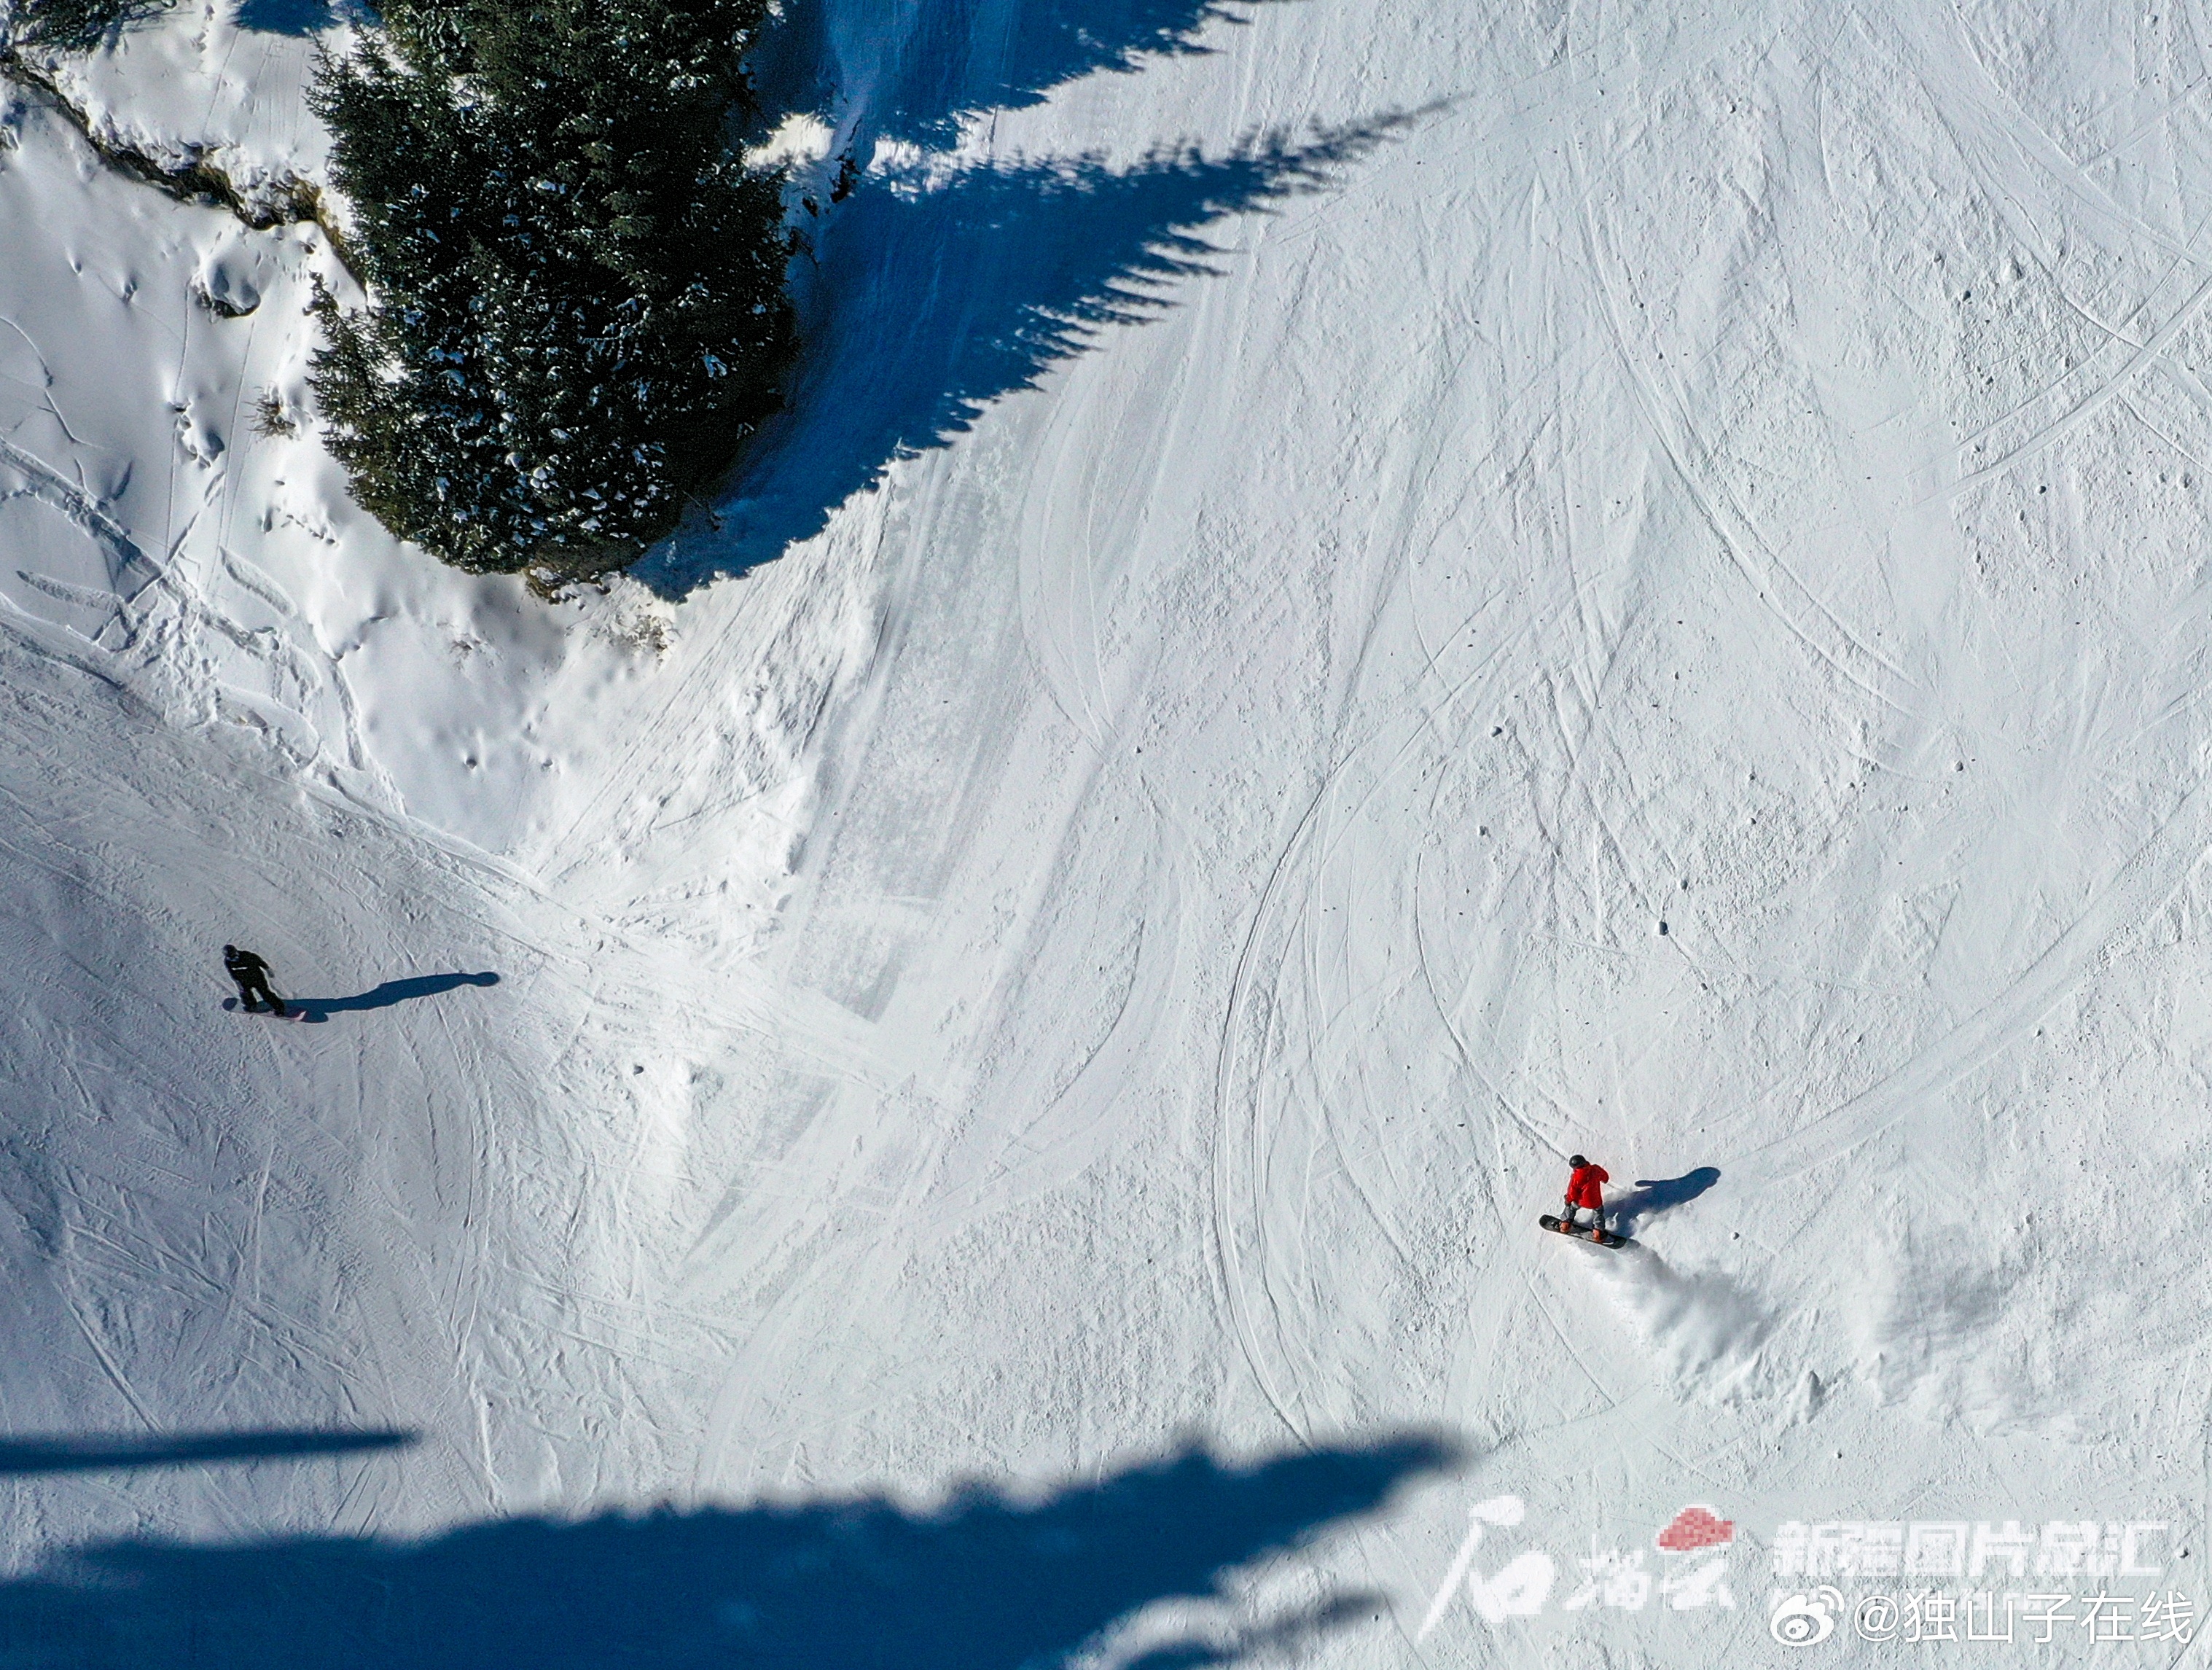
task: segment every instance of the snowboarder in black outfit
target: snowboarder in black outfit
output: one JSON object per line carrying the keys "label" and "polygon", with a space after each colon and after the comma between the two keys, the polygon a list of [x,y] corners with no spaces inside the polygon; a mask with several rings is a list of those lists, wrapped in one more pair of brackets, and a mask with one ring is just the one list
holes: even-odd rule
{"label": "snowboarder in black outfit", "polygon": [[257,995],[265,1000],[276,1017],[285,1017],[289,1012],[282,1000],[275,994],[269,985],[267,963],[257,955],[227,944],[223,948],[224,966],[239,987],[242,1008],[248,1012],[257,1012]]}

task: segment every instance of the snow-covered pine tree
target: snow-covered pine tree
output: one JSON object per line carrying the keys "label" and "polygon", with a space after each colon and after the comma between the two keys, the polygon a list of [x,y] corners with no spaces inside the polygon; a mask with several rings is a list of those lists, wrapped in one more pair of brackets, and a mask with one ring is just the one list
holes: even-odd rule
{"label": "snow-covered pine tree", "polygon": [[729,153],[729,134],[752,111],[740,62],[767,14],[763,0],[398,0],[352,57],[325,63],[314,97],[334,136],[333,177],[355,211],[354,256],[372,305],[354,313],[323,301],[327,337],[311,380],[333,452],[349,466],[357,499],[392,531],[458,567],[566,580],[626,567],[677,522],[686,495],[726,466],[746,433],[778,404],[778,380],[793,344],[780,174],[746,168]]}
{"label": "snow-covered pine tree", "polygon": [[0,0],[0,52],[13,47],[84,50],[95,46],[111,33],[165,9],[170,0]]}

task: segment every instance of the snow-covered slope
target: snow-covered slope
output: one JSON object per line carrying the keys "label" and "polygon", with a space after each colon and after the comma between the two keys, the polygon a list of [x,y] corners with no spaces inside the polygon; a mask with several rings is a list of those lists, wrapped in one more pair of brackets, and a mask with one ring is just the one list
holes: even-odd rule
{"label": "snow-covered slope", "polygon": [[[9,969],[3,1406],[17,1434],[403,1427],[411,1449],[220,1470],[22,1476],[3,1522],[20,1570],[104,1538],[151,1578],[100,1662],[179,1663],[220,1630],[172,1594],[397,1585],[382,1623],[299,1600],[225,1664],[357,1634],[361,1663],[435,1662],[405,1633],[460,1582],[526,1606],[535,1570],[586,1582],[574,1651],[702,1661],[1018,1663],[1106,1631],[1105,1659],[1239,1649],[1318,1664],[1751,1663],[1917,1652],[1962,1652],[1972,1596],[2067,1595],[2047,1647],[2019,1603],[2014,1655],[2176,1662],[2175,1594],[2203,1609],[2208,1293],[2186,1238],[2208,1154],[2207,718],[2212,21],[2197,6],[1223,4],[830,3],[794,8],[771,82],[813,100],[819,185],[848,149],[867,170],[845,202],[817,189],[799,401],[725,501],[611,595],[553,607],[391,547],[311,439],[254,432],[259,392],[301,407],[310,274],[343,282],[313,229],[257,234],[103,172],[67,124],[19,101],[0,161],[1,964]],[[305,50],[192,46],[183,12],[73,82],[119,124],[313,168],[318,141],[288,122]],[[1609,1167],[1636,1245],[1613,1254],[1541,1234],[1574,1151]],[[221,943],[252,944],[325,1018],[283,1026],[221,1011]],[[65,1594],[0,1589],[8,1646],[56,1663],[96,1633]],[[805,1626],[732,1576],[854,1570]],[[617,1573],[667,1564],[690,1611],[629,1622]],[[1194,1539],[1146,1564],[1133,1520]],[[566,1523],[670,1501],[693,1518]],[[434,1538],[372,1557],[353,1535]]]}

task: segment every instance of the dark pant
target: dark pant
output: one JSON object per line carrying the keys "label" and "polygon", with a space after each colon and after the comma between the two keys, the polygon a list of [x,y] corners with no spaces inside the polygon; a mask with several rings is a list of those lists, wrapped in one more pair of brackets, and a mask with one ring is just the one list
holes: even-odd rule
{"label": "dark pant", "polygon": [[259,973],[234,974],[244,1009],[249,1012],[255,1011],[257,994],[264,1000],[275,1013],[280,1016],[289,1013],[283,1004],[269,987],[265,975]]}
{"label": "dark pant", "polygon": [[1580,1226],[1577,1220],[1579,1211],[1588,1210],[1592,1212],[1594,1221],[1591,1226],[1598,1235],[1604,1234],[1603,1207],[1588,1208],[1577,1208],[1571,1201],[1565,1203],[1561,1221],[1564,1228],[1570,1231],[1577,1230]]}

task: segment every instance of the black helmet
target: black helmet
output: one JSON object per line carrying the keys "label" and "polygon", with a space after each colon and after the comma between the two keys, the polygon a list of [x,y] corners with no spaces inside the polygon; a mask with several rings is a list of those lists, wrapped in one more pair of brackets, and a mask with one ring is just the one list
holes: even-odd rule
{"label": "black helmet", "polygon": [[235,947],[227,943],[222,948],[225,956],[235,955]]}
{"label": "black helmet", "polygon": [[1586,1166],[1589,1163],[1584,1156],[1578,1154],[1570,1156],[1569,1163],[1571,1168],[1580,1169]]}

